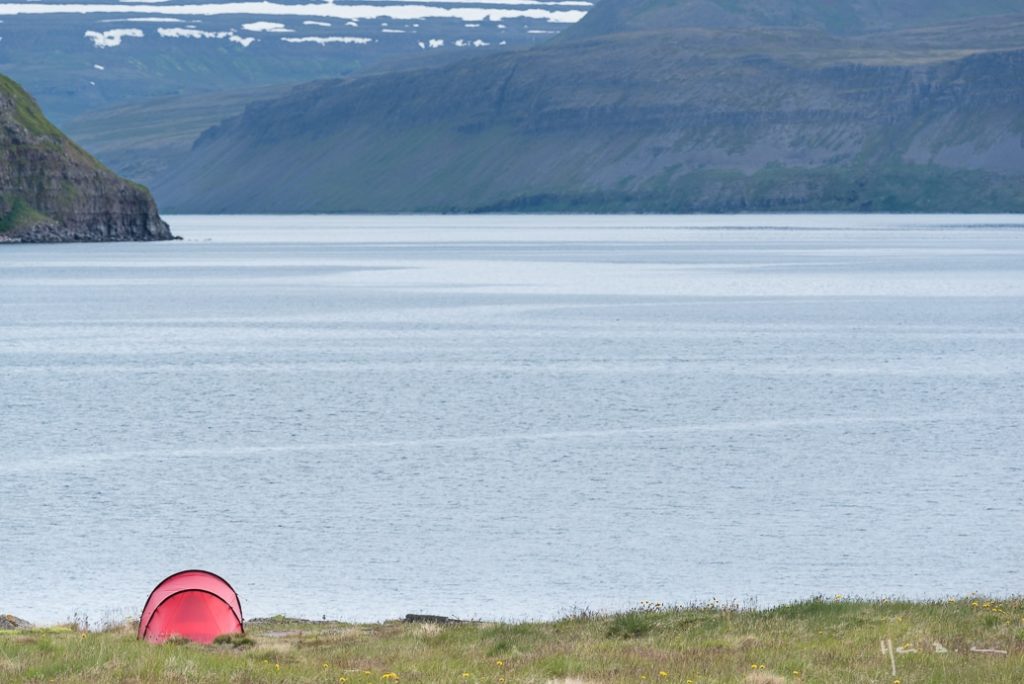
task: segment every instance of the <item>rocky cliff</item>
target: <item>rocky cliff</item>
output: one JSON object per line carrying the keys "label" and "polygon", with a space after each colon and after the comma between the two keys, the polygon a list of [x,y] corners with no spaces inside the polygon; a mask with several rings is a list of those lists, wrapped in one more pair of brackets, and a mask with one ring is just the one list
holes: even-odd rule
{"label": "rocky cliff", "polygon": [[100,164],[66,137],[46,119],[33,99],[19,85],[0,75],[0,242],[48,242],[159,240],[173,239],[168,226],[159,217],[155,203],[146,188],[120,178]]}

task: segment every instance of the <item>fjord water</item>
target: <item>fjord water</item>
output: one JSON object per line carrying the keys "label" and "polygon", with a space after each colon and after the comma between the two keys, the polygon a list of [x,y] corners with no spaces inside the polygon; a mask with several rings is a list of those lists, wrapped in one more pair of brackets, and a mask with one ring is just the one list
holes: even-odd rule
{"label": "fjord water", "polygon": [[574,607],[627,608],[643,600],[678,602],[737,599],[762,605],[823,594],[938,598],[975,591],[1007,595],[1022,592],[1024,501],[1024,218],[1011,216],[471,217],[170,217],[180,243],[7,246],[0,250],[0,609],[46,623],[85,613],[94,620],[134,613],[162,576],[193,565],[217,572],[234,582],[249,616],[275,613],[372,621],[418,612],[510,619],[555,616]]}

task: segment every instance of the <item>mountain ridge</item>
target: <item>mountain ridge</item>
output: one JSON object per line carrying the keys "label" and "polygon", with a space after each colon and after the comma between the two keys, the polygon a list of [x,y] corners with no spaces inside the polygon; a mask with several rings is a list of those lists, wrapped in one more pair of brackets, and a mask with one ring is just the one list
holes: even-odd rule
{"label": "mountain ridge", "polygon": [[514,8],[462,0],[435,0],[406,7],[392,3],[364,3],[359,0],[340,0],[330,3],[259,2],[149,3],[143,12],[141,4],[89,1],[71,6],[62,3],[16,0],[0,4],[0,72],[20,82],[42,104],[50,119],[63,128],[82,114],[162,98],[256,89],[393,68],[409,61],[426,63],[541,43],[590,6]]}
{"label": "mountain ridge", "polygon": [[263,102],[203,133],[184,164],[154,186],[159,197],[173,208],[191,211],[488,211],[498,210],[693,211],[802,210],[907,211],[991,211],[1024,209],[1024,13],[837,37],[819,27],[687,28],[575,36],[573,28],[547,46],[461,62],[441,69],[314,84],[279,99]]}
{"label": "mountain ridge", "polygon": [[1022,10],[1017,0],[978,0],[969,4],[958,0],[792,0],[607,0],[597,4],[583,20],[562,33],[561,40],[572,40],[582,37],[614,33],[689,28],[729,29],[766,28],[816,28],[829,33],[850,35],[863,32],[927,26],[974,18],[1017,14]]}

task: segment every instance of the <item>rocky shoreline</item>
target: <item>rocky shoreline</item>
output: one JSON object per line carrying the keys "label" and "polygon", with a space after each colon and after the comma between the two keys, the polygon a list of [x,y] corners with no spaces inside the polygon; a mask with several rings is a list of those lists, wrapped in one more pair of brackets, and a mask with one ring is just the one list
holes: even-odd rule
{"label": "rocky shoreline", "polygon": [[84,231],[70,227],[44,223],[21,231],[16,235],[0,235],[0,244],[36,244],[82,242],[98,243],[103,242],[120,242],[127,241],[148,242],[182,240],[181,237],[170,234],[164,235],[164,230],[169,231],[167,224],[146,226],[144,231],[140,232],[111,230],[107,226],[99,225]]}

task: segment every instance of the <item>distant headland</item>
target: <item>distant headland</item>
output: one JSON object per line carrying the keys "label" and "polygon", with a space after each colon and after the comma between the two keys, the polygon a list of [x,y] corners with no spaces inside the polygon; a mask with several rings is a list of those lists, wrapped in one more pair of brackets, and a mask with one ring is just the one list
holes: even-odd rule
{"label": "distant headland", "polygon": [[146,188],[121,178],[105,167],[69,139],[47,120],[33,98],[15,82],[0,74],[0,242],[78,242],[170,240],[174,238],[168,226],[159,216],[155,202]]}

